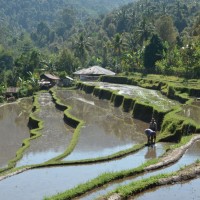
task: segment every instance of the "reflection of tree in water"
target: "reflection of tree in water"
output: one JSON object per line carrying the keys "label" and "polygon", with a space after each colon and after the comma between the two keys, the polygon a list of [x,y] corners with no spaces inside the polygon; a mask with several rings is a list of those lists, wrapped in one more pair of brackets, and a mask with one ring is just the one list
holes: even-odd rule
{"label": "reflection of tree in water", "polygon": [[[82,91],[76,90],[78,91],[57,91],[57,96],[63,100],[61,101],[72,107],[72,110],[69,112],[74,116],[85,121],[89,125],[95,124],[103,129],[106,134],[114,135],[118,138],[123,141],[129,141],[127,140],[143,142],[146,137],[142,137],[141,132],[143,132],[144,127],[142,127],[142,131],[138,128],[133,119],[131,113],[126,113],[121,110],[121,108],[117,108],[110,104],[110,102],[105,100],[100,100],[96,97],[90,94],[86,94]],[[94,102],[94,105],[91,105],[90,102]],[[81,99],[84,101],[77,100]]]}
{"label": "reflection of tree in water", "polygon": [[129,140],[132,141],[142,142],[144,139],[144,137],[141,137],[141,133],[136,130],[136,125],[134,124],[128,124],[124,122],[124,121],[119,118],[117,118],[111,114],[107,114],[105,119],[101,122],[101,125],[107,130],[107,134],[112,134],[118,137],[120,140],[125,141]]}
{"label": "reflection of tree in water", "polygon": [[[34,153],[39,152],[57,152],[62,151],[67,147],[70,142],[72,137],[71,130],[69,127],[64,124],[63,119],[63,112],[56,109],[55,105],[51,100],[51,95],[48,93],[41,93],[38,98],[38,102],[39,102],[41,108],[40,111],[35,114],[38,118],[42,119],[44,123],[43,128],[40,132],[42,136],[32,141],[30,147],[26,150],[25,155],[27,155],[27,160],[33,153],[33,158],[30,158],[34,160]],[[24,161],[26,158],[26,156],[24,156]]]}
{"label": "reflection of tree in water", "polygon": [[7,124],[10,120],[10,122],[14,122],[15,121],[17,116],[19,115],[21,111],[19,105],[17,103],[13,103],[11,104],[7,104],[2,107],[1,108],[1,120],[4,120],[2,119],[6,120]]}
{"label": "reflection of tree in water", "polygon": [[[32,99],[30,98],[26,98],[21,100],[20,99],[19,106],[18,104],[19,109],[17,113],[16,120],[15,118],[15,123],[18,125],[20,125],[24,126],[24,124],[28,123],[29,114],[30,114],[32,107]],[[16,108],[16,105],[15,106]]]}

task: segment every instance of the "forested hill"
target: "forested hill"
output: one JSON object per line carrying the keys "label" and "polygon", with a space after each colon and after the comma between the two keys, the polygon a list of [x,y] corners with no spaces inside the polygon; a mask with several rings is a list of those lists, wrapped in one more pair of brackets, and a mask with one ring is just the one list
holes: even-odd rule
{"label": "forested hill", "polygon": [[[2,87],[7,86],[15,86],[21,84],[18,77],[25,81],[30,78],[30,74],[37,76],[45,70],[60,76],[71,75],[78,69],[94,65],[98,65],[116,72],[129,74],[134,72],[149,73],[154,73],[166,75],[173,75],[188,78],[200,78],[200,0],[93,0],[4,0],[0,0],[0,83]],[[107,11],[117,7],[122,1],[124,5],[107,13]]]}
{"label": "forested hill", "polygon": [[91,16],[96,16],[100,14],[104,14],[117,7],[133,1],[134,0],[74,0],[18,0],[0,0],[0,19],[11,26],[8,26],[16,29],[23,28],[29,31],[36,27],[38,23],[42,21],[48,23],[46,24],[51,24],[58,20],[64,9],[73,9],[79,12],[79,18],[84,19],[84,17],[88,15]]}

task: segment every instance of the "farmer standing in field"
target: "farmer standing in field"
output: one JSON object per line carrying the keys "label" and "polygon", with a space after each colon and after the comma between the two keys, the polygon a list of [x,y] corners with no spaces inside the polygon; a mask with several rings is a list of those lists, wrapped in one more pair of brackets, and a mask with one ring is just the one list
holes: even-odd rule
{"label": "farmer standing in field", "polygon": [[152,118],[150,124],[149,125],[149,129],[150,129],[156,133],[153,135],[151,143],[155,143],[156,141],[156,134],[157,128],[157,124],[154,118]]}

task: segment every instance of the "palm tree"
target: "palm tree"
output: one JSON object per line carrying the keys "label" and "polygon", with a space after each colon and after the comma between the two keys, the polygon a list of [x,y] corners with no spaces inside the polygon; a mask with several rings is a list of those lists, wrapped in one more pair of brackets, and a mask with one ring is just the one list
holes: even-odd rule
{"label": "palm tree", "polygon": [[140,44],[141,45],[143,46],[144,42],[147,41],[152,34],[154,30],[154,28],[151,23],[148,24],[146,19],[144,16],[143,19],[138,28],[136,32],[136,37],[137,37]]}
{"label": "palm tree", "polygon": [[74,46],[75,52],[75,56],[79,58],[82,65],[82,67],[84,67],[84,63],[85,65],[87,59],[87,55],[88,51],[92,50],[91,49],[91,45],[88,40],[88,39],[90,39],[83,36],[85,35],[81,34],[78,39],[78,40],[75,41]]}
{"label": "palm tree", "polygon": [[128,26],[127,27],[128,23],[128,17],[127,10],[124,8],[121,9],[116,13],[115,20],[117,24],[117,32],[121,33],[126,31]]}
{"label": "palm tree", "polygon": [[120,58],[122,51],[123,45],[123,41],[121,35],[120,34],[116,34],[113,41],[113,46],[114,54],[115,56],[119,56]]}
{"label": "palm tree", "polygon": [[118,72],[119,68],[118,64],[119,65],[120,64],[122,56],[122,52],[123,52],[125,46],[124,43],[123,38],[121,34],[117,33],[114,37],[112,44],[113,51],[113,55],[115,58],[115,64],[116,72]]}

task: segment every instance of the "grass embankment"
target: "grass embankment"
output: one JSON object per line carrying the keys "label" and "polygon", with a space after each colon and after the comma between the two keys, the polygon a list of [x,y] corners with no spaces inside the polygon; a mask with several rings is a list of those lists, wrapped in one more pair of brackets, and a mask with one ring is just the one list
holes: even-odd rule
{"label": "grass embankment", "polygon": [[55,103],[57,108],[63,110],[64,112],[64,121],[70,126],[74,128],[75,128],[73,136],[69,146],[67,148],[62,154],[46,162],[47,165],[51,163],[54,163],[59,161],[71,153],[74,149],[78,141],[80,133],[80,130],[84,123],[85,122],[79,119],[78,119],[71,115],[69,111],[72,109],[71,107],[66,105],[62,103],[61,103],[60,99],[57,98],[55,91],[55,89],[51,89],[50,92],[52,95],[53,100]]}
{"label": "grass embankment", "polygon": [[[93,189],[101,186],[105,184],[125,177],[132,176],[144,173],[146,167],[159,162],[159,158],[158,160],[152,160],[137,168],[130,170],[123,171],[115,173],[106,173],[101,175],[96,178],[67,191],[46,199],[58,200],[65,199],[70,199],[81,195]],[[184,117],[177,117],[176,112],[181,108],[179,107],[172,112],[166,113],[165,116],[162,129],[165,133],[159,138],[161,139],[168,138],[171,133],[176,133],[175,138],[177,137],[176,134],[184,135],[184,132],[190,125],[191,131],[197,130],[198,125],[193,121]],[[173,174],[168,175],[160,175],[147,179],[133,183],[126,187],[120,188],[113,192],[119,192],[125,198],[130,195],[140,192],[149,188],[157,185],[159,180],[164,177],[172,176]],[[121,95],[119,98],[119,102],[115,103],[116,93],[110,94],[110,92],[100,92],[100,89],[96,89],[94,90],[94,86],[87,86],[80,84],[79,87],[87,92],[92,94],[94,92],[96,96],[100,95],[100,99],[101,97],[106,94],[106,98],[104,98],[109,100],[117,106],[123,106],[124,111],[129,111],[133,109],[135,104],[136,100],[128,97],[124,97],[123,102]],[[190,140],[192,136],[190,135],[188,136],[178,137],[177,142],[180,142],[176,145],[174,145],[167,151],[175,149],[185,144]],[[163,90],[168,87],[168,91],[166,89],[166,94],[174,93],[170,91],[172,89],[166,84],[161,84],[158,80],[157,83],[153,82],[153,86],[147,85],[145,87],[153,89],[157,89],[157,87],[162,87]],[[189,102],[188,94],[180,94],[177,96],[181,96],[183,102]],[[142,86],[144,87],[144,81]],[[178,118],[178,120],[173,120]],[[189,133],[187,132],[185,135]]]}
{"label": "grass embankment", "polygon": [[[149,171],[148,167],[156,164],[161,161],[162,157],[157,159],[153,159],[136,168],[128,170],[124,170],[119,172],[111,173],[105,173],[101,175],[96,178],[89,181],[83,184],[81,184],[71,189],[48,198],[46,196],[45,200],[62,200],[71,199],[77,197],[86,193],[94,189],[117,180],[125,178],[142,174],[145,172]],[[149,179],[145,179],[145,181],[138,181],[133,183],[127,187],[124,186],[116,191],[116,190],[111,193],[115,193],[117,192],[123,195],[124,196],[137,193],[156,185],[160,178],[166,177],[174,175],[174,172],[173,174],[167,175],[159,175],[155,177],[153,177]],[[186,144],[191,141],[192,137],[193,136],[186,136],[181,139],[180,143],[176,145],[172,145],[168,150],[168,152],[178,148]],[[165,156],[164,154],[163,157]]]}
{"label": "grass embankment", "polygon": [[[129,149],[120,151],[114,154],[108,156],[100,157],[92,159],[79,160],[75,161],[61,161],[61,160],[72,152],[76,145],[80,134],[80,130],[82,126],[84,123],[83,121],[76,118],[69,113],[70,109],[72,109],[72,108],[62,103],[61,103],[60,99],[56,96],[56,92],[53,88],[50,92],[51,92],[52,96],[57,108],[64,111],[64,121],[75,128],[74,134],[70,144],[63,154],[60,155],[42,164],[24,166],[19,168],[15,168],[9,171],[8,173],[16,172],[19,171],[19,172],[24,169],[29,169],[45,167],[52,166],[65,165],[84,164],[102,162],[122,157],[135,152],[141,149],[146,145],[144,144],[140,144],[136,145]],[[35,139],[35,138],[40,136],[39,130],[41,130],[43,126],[43,121],[42,121],[38,119],[31,113],[29,123],[30,127],[35,127],[37,128],[31,130],[31,135],[32,135],[31,139]],[[32,109],[34,113],[38,112],[40,108],[39,104],[37,100],[37,96],[35,96],[35,100],[34,102],[33,109]],[[28,148],[30,144],[29,144],[25,146],[24,147]],[[16,165],[12,165],[10,169],[14,167]],[[19,160],[22,156],[22,152],[21,154]],[[6,171],[8,170],[7,168]]]}
{"label": "grass embankment", "polygon": [[178,112],[180,112],[181,108],[178,108],[177,110],[170,112],[165,115],[161,129],[161,133],[158,138],[159,141],[175,142],[179,142],[181,140],[182,136],[186,136],[191,134],[192,133],[199,133],[200,131],[200,125],[196,122],[190,118],[188,118],[184,116],[178,115]]}
{"label": "grass embankment", "polygon": [[[158,125],[158,129],[161,130],[157,141],[179,142],[183,135],[187,135],[191,133],[199,132],[200,128],[199,124],[193,120],[189,118],[183,116],[179,116],[177,113],[181,111],[181,106],[175,106],[172,110],[166,111],[159,109],[153,105],[143,103],[140,99],[136,99],[121,95],[118,95],[116,91],[102,89],[100,88],[83,83],[79,83],[77,87],[88,93],[88,91],[101,99],[106,99],[115,105],[121,106],[124,111],[132,112],[133,118],[141,120],[145,122],[149,122],[153,116],[156,120]],[[186,102],[190,103],[192,102],[192,98]]]}
{"label": "grass embankment", "polygon": [[[182,136],[182,135],[186,135],[192,132],[194,133],[200,132],[200,125],[195,121],[186,117],[178,115],[182,108],[179,106],[174,107],[173,109],[166,112],[156,108],[154,105],[147,104],[137,99],[133,99],[125,97],[122,104],[125,111],[133,110],[133,117],[148,122],[152,115],[158,123],[158,128],[162,130],[159,138],[163,141],[173,141],[178,142]],[[157,75],[143,75],[138,73],[128,76],[102,76],[99,80],[112,83],[118,83],[132,85],[140,86],[140,87],[158,90],[169,98],[176,100],[182,103],[190,105],[194,100],[194,98],[200,96],[200,81],[195,79],[187,80],[181,78]]]}
{"label": "grass embankment", "polygon": [[97,87],[84,83],[79,82],[77,85],[78,88],[86,92],[87,93],[92,94],[100,99],[105,99],[109,101],[115,106],[117,107],[121,107],[124,112],[132,112],[132,114],[133,118],[141,120],[145,122],[149,123],[153,116],[156,120],[158,125],[158,129],[160,129],[164,116],[169,112],[176,108],[173,108],[169,110],[165,110],[159,109],[156,105],[144,103],[142,99],[137,98],[132,98],[128,96],[124,95],[120,95],[115,91],[107,89],[104,89]]}
{"label": "grass embankment", "polygon": [[53,98],[54,101],[57,107],[64,109],[64,118],[66,122],[67,123],[75,128],[74,134],[71,142],[69,146],[63,154],[46,162],[45,164],[52,165],[65,165],[78,164],[82,164],[98,162],[102,162],[118,158],[122,157],[131,153],[133,153],[141,149],[146,145],[144,144],[140,144],[133,146],[133,147],[126,150],[123,150],[108,156],[100,157],[91,159],[87,159],[74,161],[61,161],[61,160],[72,152],[74,148],[77,143],[80,134],[80,130],[84,123],[84,121],[78,119],[72,116],[69,112],[72,108],[62,103],[60,99],[56,96],[56,92],[53,88],[51,91]]}
{"label": "grass embankment", "polygon": [[143,173],[146,166],[150,165],[157,162],[157,160],[156,159],[148,162],[141,166],[130,170],[126,170],[118,172],[112,173],[104,173],[96,178],[87,182],[83,184],[81,184],[72,189],[65,191],[67,192],[60,193],[51,197],[46,197],[45,200],[62,200],[71,199],[79,196],[87,192],[111,182],[117,180],[130,176],[136,175],[140,173]]}
{"label": "grass embankment", "polygon": [[38,101],[38,97],[39,96],[35,95],[33,105],[32,112],[29,116],[29,120],[28,125],[30,128],[30,138],[27,138],[23,140],[22,146],[16,153],[16,157],[14,159],[10,160],[7,167],[3,169],[0,170],[0,174],[2,174],[15,167],[16,166],[16,162],[20,160],[22,157],[24,152],[30,145],[30,141],[37,138],[41,136],[40,132],[39,132],[43,127],[43,121],[39,119],[34,115],[38,112],[39,112],[40,107]]}
{"label": "grass embankment", "polygon": [[165,185],[171,185],[177,183],[179,183],[196,178],[199,176],[200,172],[200,166],[199,161],[195,161],[197,162],[188,166],[181,168],[176,172],[171,173],[167,174],[161,174],[137,181],[131,183],[124,186],[120,186],[113,191],[106,195],[102,197],[98,198],[98,200],[105,200],[110,198],[110,200],[112,196],[117,198],[114,199],[128,199],[129,197],[137,195],[150,189]]}
{"label": "grass embankment", "polygon": [[190,98],[190,96],[199,97],[200,95],[200,81],[198,80],[189,80],[173,77],[164,76],[158,75],[147,75],[145,76],[141,74],[133,74],[135,75],[125,76],[102,76],[100,80],[104,82],[117,83],[133,85],[139,86],[144,88],[153,89],[161,91],[161,93],[167,96],[172,99],[178,100],[182,103],[186,103]]}

